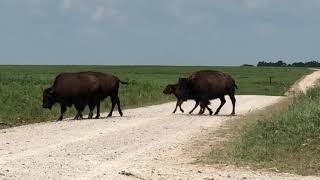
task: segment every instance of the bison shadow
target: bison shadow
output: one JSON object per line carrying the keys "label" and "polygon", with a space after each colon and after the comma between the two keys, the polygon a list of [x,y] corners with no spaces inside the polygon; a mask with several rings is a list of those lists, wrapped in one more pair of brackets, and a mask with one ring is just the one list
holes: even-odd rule
{"label": "bison shadow", "polygon": [[127,118],[130,116],[113,116],[109,117],[105,116],[107,117],[100,117],[99,119],[95,119],[95,120],[104,119],[116,119]]}
{"label": "bison shadow", "polygon": [[205,116],[220,117],[240,117],[240,115],[236,115],[224,114],[213,115],[205,114],[200,115],[198,114],[191,114],[185,113],[181,113],[176,115],[189,116]]}
{"label": "bison shadow", "polygon": [[82,118],[84,119],[79,119],[69,118],[61,120],[53,120],[53,122],[69,121],[77,121],[90,120],[94,120],[109,119],[113,119],[118,118],[127,117],[129,116],[115,116],[109,117],[105,116],[107,117],[99,117],[98,119],[94,118],[89,119],[86,117]]}

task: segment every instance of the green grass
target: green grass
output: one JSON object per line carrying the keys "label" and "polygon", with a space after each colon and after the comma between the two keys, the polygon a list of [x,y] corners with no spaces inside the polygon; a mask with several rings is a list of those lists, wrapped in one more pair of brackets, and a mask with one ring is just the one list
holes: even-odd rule
{"label": "green grass", "polygon": [[[106,72],[110,72],[120,77],[120,79],[131,82],[129,86],[121,85],[119,97],[124,108],[137,107],[153,104],[161,103],[174,100],[172,96],[167,96],[161,93],[165,86],[170,83],[176,83],[178,78],[188,76],[191,72],[202,69],[214,69],[231,74],[234,77],[239,88],[236,94],[254,94],[277,95],[282,95],[288,87],[303,75],[309,72],[304,68],[274,68],[240,67],[191,67],[169,66],[9,66],[4,65],[0,67],[0,128],[4,127],[20,125],[58,119],[59,111],[59,107],[55,106],[52,111],[46,109],[42,109],[42,92],[44,88],[51,86],[56,75],[62,72],[86,71],[88,70]],[[102,112],[109,111],[109,99],[102,106]],[[69,108],[65,117],[74,116],[74,109]],[[270,86],[269,79],[270,75],[272,78],[272,82]]]}
{"label": "green grass", "polygon": [[212,150],[207,161],[211,163],[226,163],[236,164],[241,166],[245,165],[249,165],[256,168],[271,169],[275,169],[284,172],[296,173],[302,175],[320,175],[320,88],[315,88],[308,91],[306,95],[301,95],[298,97],[282,103],[270,108],[266,111],[259,112],[245,117],[241,123],[234,122],[226,132],[232,134],[228,140],[212,148]]}

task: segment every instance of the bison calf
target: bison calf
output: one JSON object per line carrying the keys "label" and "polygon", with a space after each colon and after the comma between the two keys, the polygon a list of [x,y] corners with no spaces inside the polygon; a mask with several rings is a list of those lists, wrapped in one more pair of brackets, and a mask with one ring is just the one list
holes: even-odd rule
{"label": "bison calf", "polygon": [[[167,85],[163,92],[165,94],[173,94],[177,99],[176,107],[175,108],[173,112],[174,113],[176,112],[177,108],[178,107],[179,107],[181,112],[185,112],[184,111],[181,106],[183,102],[187,100],[188,99],[192,99],[193,98],[188,96],[187,99],[184,99],[182,97],[183,94],[179,91],[178,86],[178,84],[170,84],[168,85]],[[208,101],[203,103],[203,102],[196,101],[196,103],[194,107],[189,113],[190,115],[199,105],[200,102],[201,104],[201,108],[199,112],[199,114],[204,112],[205,108],[207,108],[212,115],[212,112],[210,108],[207,106],[211,103]]]}

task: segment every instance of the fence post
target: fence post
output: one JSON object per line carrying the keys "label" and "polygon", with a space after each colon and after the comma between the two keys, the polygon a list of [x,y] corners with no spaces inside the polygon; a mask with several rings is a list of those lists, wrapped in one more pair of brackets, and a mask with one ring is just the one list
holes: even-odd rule
{"label": "fence post", "polygon": [[272,82],[272,77],[270,75],[269,79],[269,83],[271,86]]}

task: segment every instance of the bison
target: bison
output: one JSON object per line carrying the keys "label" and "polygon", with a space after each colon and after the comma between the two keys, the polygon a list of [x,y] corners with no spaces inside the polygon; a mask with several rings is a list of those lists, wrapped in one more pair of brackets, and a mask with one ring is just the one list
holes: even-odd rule
{"label": "bison", "polygon": [[[178,86],[180,84],[171,84],[167,85],[163,92],[165,94],[172,94],[177,98],[177,102],[174,110],[173,113],[175,113],[177,109],[177,107],[179,107],[181,112],[185,112],[184,111],[181,106],[183,102],[189,99],[194,99],[191,96],[184,99],[183,100],[183,96],[182,92],[179,91]],[[207,106],[211,103],[208,101],[203,105],[201,105],[201,107],[205,107],[212,113],[211,109]],[[191,114],[199,104],[199,101],[196,101],[195,107],[188,113]],[[199,113],[205,110],[203,109],[205,108],[201,108],[199,112]]]}
{"label": "bison", "polygon": [[67,106],[71,107],[73,104],[78,112],[74,119],[82,118],[82,112],[87,104],[89,106],[90,112],[88,117],[92,118],[94,109],[97,105],[97,113],[96,118],[100,118],[100,101],[109,96],[111,97],[112,107],[108,117],[112,116],[112,114],[115,104],[118,104],[118,109],[121,116],[122,116],[122,112],[120,106],[120,101],[118,95],[119,83],[126,84],[128,82],[124,82],[115,76],[109,74],[97,72],[78,72],[76,73],[62,73],[58,75],[55,79],[53,86],[44,90],[43,95],[43,108],[51,109],[55,103],[59,103],[61,107],[61,114],[58,120],[62,120],[64,112],[67,110]]}
{"label": "bison", "polygon": [[170,84],[168,85],[167,85],[163,92],[163,93],[168,95],[171,94],[175,95],[176,99],[177,97],[177,102],[174,110],[173,113],[175,113],[177,109],[177,107],[179,107],[181,112],[185,112],[184,111],[181,106],[183,102],[183,101],[180,97],[179,95],[182,94],[178,92],[178,84]]}
{"label": "bison", "polygon": [[[192,73],[188,78],[180,78],[178,83],[178,87],[179,91],[183,94],[181,99],[188,99],[188,97],[191,97],[197,101],[199,101],[201,106],[202,111],[198,113],[203,114],[205,105],[209,100],[219,98],[221,102],[220,106],[216,109],[215,115],[217,115],[225,103],[226,101],[224,96],[228,94],[232,102],[233,109],[232,110],[231,115],[235,115],[235,105],[236,101],[235,96],[235,89],[238,88],[233,78],[229,75],[218,71],[210,70],[203,70]],[[212,114],[212,112],[209,113]]]}

